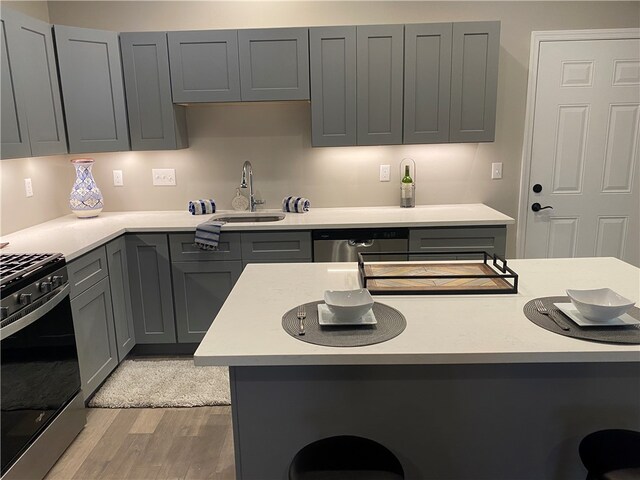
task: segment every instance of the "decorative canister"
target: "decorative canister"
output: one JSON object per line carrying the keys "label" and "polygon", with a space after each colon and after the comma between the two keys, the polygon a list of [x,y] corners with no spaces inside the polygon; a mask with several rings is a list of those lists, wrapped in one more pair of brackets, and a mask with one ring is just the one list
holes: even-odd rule
{"label": "decorative canister", "polygon": [[96,184],[91,171],[94,160],[90,158],[79,158],[71,160],[76,170],[76,179],[70,194],[70,208],[75,215],[80,218],[88,218],[97,216],[102,210],[104,206],[102,194]]}

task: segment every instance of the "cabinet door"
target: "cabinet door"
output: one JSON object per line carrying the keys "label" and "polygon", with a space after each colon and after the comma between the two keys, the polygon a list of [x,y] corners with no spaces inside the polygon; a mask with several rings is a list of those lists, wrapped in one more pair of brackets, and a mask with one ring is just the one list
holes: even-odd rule
{"label": "cabinet door", "polygon": [[312,146],[341,146],[356,145],[356,26],[345,27],[321,27],[309,29],[311,97],[312,129]]}
{"label": "cabinet door", "polygon": [[309,99],[309,69],[308,28],[284,28],[274,29],[238,30],[241,88],[241,96],[243,101],[287,100],[298,100]]}
{"label": "cabinet door", "polygon": [[135,338],[128,272],[128,267],[126,251],[125,237],[122,236],[106,244],[106,251],[113,312],[118,358],[121,362],[129,352],[135,345]]}
{"label": "cabinet door", "polygon": [[173,103],[190,102],[227,102],[240,101],[240,82],[238,58],[238,43],[236,30],[208,30],[206,31],[186,31],[168,32],[168,41],[173,99]]}
{"label": "cabinet door", "polygon": [[404,25],[381,25],[379,26],[357,26],[357,139],[359,145],[402,144],[403,77],[403,43]]}
{"label": "cabinet door", "polygon": [[201,341],[240,275],[242,268],[241,261],[203,261],[201,262],[176,262],[172,264],[176,318],[177,337],[179,343],[196,343]]}
{"label": "cabinet door", "polygon": [[71,306],[78,352],[82,388],[85,399],[89,397],[101,384],[118,364],[116,341],[113,323],[113,314],[111,302],[111,296],[108,277],[104,279],[75,298],[71,302]]}
{"label": "cabinet door", "polygon": [[129,150],[129,140],[119,47],[117,33],[113,32],[55,25],[56,44],[69,142],[69,153],[117,151]]}
{"label": "cabinet door", "polygon": [[24,85],[19,80],[17,69],[17,64],[19,56],[18,49],[13,40],[17,37],[16,32],[16,26],[9,20],[5,19],[7,12],[3,7],[0,22],[1,31],[0,42],[1,77],[0,82],[1,122],[0,126],[1,136],[1,146],[0,151],[2,158],[19,158],[32,156],[28,133],[26,115],[26,109],[24,101]]}
{"label": "cabinet door", "polygon": [[450,92],[452,23],[440,24],[414,24],[405,26],[404,81],[404,130],[403,143],[441,143],[449,141],[449,112]]}
{"label": "cabinet door", "polygon": [[163,234],[143,234],[139,235],[127,235],[126,240],[127,254],[134,325],[136,344],[151,344],[176,343],[176,336],[173,309],[171,277],[167,236]]}
{"label": "cabinet door", "polygon": [[464,22],[453,24],[452,66],[450,128],[450,142],[480,142],[493,141],[495,136],[496,105],[497,97],[498,65],[500,45],[500,22]]}
{"label": "cabinet door", "polygon": [[131,144],[133,150],[167,150],[187,147],[186,117],[183,106],[173,105],[172,100],[167,41],[166,32],[142,32],[140,33],[120,33],[120,40]]}

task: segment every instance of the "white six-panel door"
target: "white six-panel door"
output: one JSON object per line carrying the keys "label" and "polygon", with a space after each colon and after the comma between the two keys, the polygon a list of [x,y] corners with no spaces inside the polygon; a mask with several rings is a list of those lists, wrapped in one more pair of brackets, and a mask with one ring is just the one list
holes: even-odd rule
{"label": "white six-panel door", "polygon": [[[640,116],[640,42],[637,38],[608,40],[540,42],[539,50],[529,180],[522,188],[528,188],[528,201],[526,211],[524,239],[524,257],[529,258],[609,256],[617,257],[636,265],[640,265],[640,196],[638,163]],[[554,207],[533,212],[531,207],[534,203]]]}

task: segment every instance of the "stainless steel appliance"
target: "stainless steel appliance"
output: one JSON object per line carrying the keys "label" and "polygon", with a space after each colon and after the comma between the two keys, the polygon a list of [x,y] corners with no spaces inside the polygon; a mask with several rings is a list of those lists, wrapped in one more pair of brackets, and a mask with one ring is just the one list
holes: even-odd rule
{"label": "stainless steel appliance", "polygon": [[382,228],[380,229],[349,229],[317,230],[313,232],[313,262],[354,262],[358,260],[357,253],[362,252],[380,253],[380,255],[369,257],[370,260],[398,260],[398,256],[388,257],[383,254],[387,252],[408,252],[408,228]]}
{"label": "stainless steel appliance", "polygon": [[0,426],[1,470],[2,480],[25,479],[42,479],[56,461],[85,425],[86,415],[82,398],[78,358],[69,295],[69,285],[65,258],[60,254],[1,254],[0,259],[0,307],[1,421]]}

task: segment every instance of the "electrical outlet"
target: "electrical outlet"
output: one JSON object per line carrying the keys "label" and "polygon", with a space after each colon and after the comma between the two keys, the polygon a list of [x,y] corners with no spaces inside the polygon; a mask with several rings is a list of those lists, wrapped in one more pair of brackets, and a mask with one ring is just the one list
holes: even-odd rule
{"label": "electrical outlet", "polygon": [[113,185],[116,186],[123,186],[123,171],[121,170],[113,170]]}
{"label": "electrical outlet", "polygon": [[492,163],[492,169],[491,178],[494,179],[502,179],[502,168],[503,166],[502,162],[495,162],[497,163]]}
{"label": "electrical outlet", "polygon": [[380,171],[379,178],[380,182],[389,182],[390,180],[390,165],[380,165]]}
{"label": "electrical outlet", "polygon": [[153,185],[158,186],[176,186],[176,180],[175,169],[152,169]]}
{"label": "electrical outlet", "polygon": [[24,179],[25,193],[26,197],[33,197],[33,191],[32,182],[31,178],[26,178]]}

